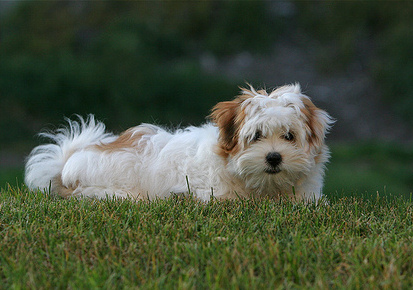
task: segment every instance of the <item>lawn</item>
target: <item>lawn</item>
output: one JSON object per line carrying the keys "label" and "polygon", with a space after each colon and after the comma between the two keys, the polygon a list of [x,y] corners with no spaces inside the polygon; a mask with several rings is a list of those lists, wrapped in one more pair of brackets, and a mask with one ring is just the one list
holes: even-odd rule
{"label": "lawn", "polygon": [[384,144],[332,145],[332,158],[327,171],[325,190],[329,205],[296,204],[286,201],[254,200],[242,200],[202,203],[190,197],[174,197],[164,200],[134,202],[129,200],[66,200],[39,192],[31,192],[21,184],[22,169],[0,170],[0,287],[20,289],[33,288],[147,288],[151,289],[224,288],[244,289],[265,288],[413,288],[413,211],[412,206],[413,172],[413,153],[409,149]]}
{"label": "lawn", "polygon": [[5,288],[84,288],[140,288],[157,289],[220,288],[224,289],[325,288],[413,288],[413,208],[411,202],[403,198],[392,198],[373,195],[369,198],[336,197],[328,205],[296,204],[286,201],[256,200],[242,200],[202,203],[190,197],[174,197],[164,200],[134,202],[129,200],[65,200],[38,192],[34,193],[22,188],[8,188],[0,192],[0,284]]}

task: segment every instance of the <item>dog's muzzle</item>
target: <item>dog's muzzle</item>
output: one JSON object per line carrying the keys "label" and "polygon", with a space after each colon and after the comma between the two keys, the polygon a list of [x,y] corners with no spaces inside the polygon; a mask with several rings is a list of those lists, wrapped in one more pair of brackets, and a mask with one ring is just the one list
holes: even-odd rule
{"label": "dog's muzzle", "polygon": [[276,152],[271,152],[267,154],[266,158],[266,162],[269,167],[264,171],[269,174],[275,174],[280,172],[281,170],[279,167],[279,166],[282,162],[282,157],[280,153]]}

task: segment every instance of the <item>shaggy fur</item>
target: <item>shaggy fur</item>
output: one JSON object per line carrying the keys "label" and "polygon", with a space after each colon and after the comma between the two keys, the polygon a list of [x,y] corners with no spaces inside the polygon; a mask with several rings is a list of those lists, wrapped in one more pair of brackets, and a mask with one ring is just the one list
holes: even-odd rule
{"label": "shaggy fur", "polygon": [[142,198],[168,197],[172,194],[187,194],[189,190],[198,198],[207,201],[212,195],[217,198],[256,197],[267,197],[278,198],[283,195],[298,200],[317,200],[321,197],[325,166],[330,153],[324,142],[325,135],[332,122],[330,116],[324,111],[314,106],[308,97],[301,93],[300,86],[296,84],[281,87],[268,94],[265,90],[243,89],[241,95],[231,101],[218,103],[212,110],[210,117],[211,121],[200,127],[190,127],[172,132],[151,124],[142,124],[126,131],[119,136],[105,132],[105,126],[91,115],[84,121],[80,116],[78,121],[68,120],[68,126],[53,133],[42,133],[53,142],[35,147],[26,161],[25,182],[31,188],[49,189],[62,197],[83,196],[102,198],[108,196]]}

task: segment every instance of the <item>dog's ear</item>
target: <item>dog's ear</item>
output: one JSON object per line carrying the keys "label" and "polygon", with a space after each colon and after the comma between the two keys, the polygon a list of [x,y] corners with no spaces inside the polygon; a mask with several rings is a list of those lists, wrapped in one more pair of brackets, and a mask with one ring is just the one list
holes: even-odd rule
{"label": "dog's ear", "polygon": [[214,106],[210,115],[210,119],[218,126],[219,130],[219,144],[221,148],[227,154],[231,151],[237,146],[238,140],[239,121],[237,117],[240,109],[240,102],[235,100],[233,101],[221,102]]}
{"label": "dog's ear", "polygon": [[308,141],[309,145],[315,148],[320,148],[324,143],[325,136],[331,126],[334,122],[332,118],[330,117],[328,113],[323,110],[318,108],[312,103],[310,99],[304,97],[303,101],[304,105],[304,109],[302,111],[306,119],[307,143]]}

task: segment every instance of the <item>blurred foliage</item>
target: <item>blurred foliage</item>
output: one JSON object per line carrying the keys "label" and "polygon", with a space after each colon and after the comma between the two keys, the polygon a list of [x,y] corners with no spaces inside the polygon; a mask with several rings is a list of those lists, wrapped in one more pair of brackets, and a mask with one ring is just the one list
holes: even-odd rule
{"label": "blurred foliage", "polygon": [[170,124],[202,123],[210,107],[219,100],[229,99],[237,93],[237,86],[220,76],[213,76],[203,71],[199,64],[201,56],[205,54],[221,57],[247,51],[254,53],[266,53],[279,37],[311,48],[317,56],[319,68],[327,73],[347,70],[349,65],[355,64],[374,76],[384,96],[400,113],[413,122],[413,59],[411,55],[413,48],[413,2],[386,1],[321,1],[317,2],[291,1],[288,12],[277,11],[282,5],[276,2],[256,1],[22,1],[1,18],[0,29],[0,126],[0,144],[27,138],[43,127],[45,123],[58,123],[67,115],[93,113],[117,131],[141,122],[154,122]]}
{"label": "blurred foliage", "polygon": [[368,142],[366,143],[339,145],[331,146],[332,157],[327,167],[328,168],[325,181],[324,193],[330,197],[337,195],[354,196],[362,196],[367,193],[372,194],[376,193],[382,195],[390,194],[403,196],[409,198],[413,192],[413,151],[408,147],[387,143]]}
{"label": "blurred foliage", "polygon": [[[382,92],[384,97],[394,109],[406,119],[413,123],[413,78],[413,1],[328,1],[318,2],[296,1],[299,21],[298,26],[313,38],[319,41],[318,52],[319,67],[328,73],[345,70],[351,62],[355,63],[362,69],[367,71],[373,76]],[[393,101],[397,98],[397,102]]]}
{"label": "blurred foliage", "polygon": [[[413,2],[385,1],[292,1],[288,13],[274,12],[276,2],[256,1],[20,1],[0,19],[0,145],[17,148],[16,140],[25,142],[48,123],[61,124],[63,116],[94,113],[116,132],[144,121],[172,125],[202,122],[210,109],[217,101],[231,99],[238,91],[237,86],[221,77],[208,74],[199,66],[199,57],[206,53],[221,57],[247,51],[254,53],[266,53],[279,37],[311,49],[316,56],[320,71],[328,74],[345,71],[353,63],[373,76],[383,95],[401,115],[413,122],[413,40]],[[409,193],[412,189],[411,154],[402,149],[366,144],[359,147],[333,147],[333,158],[327,175],[326,192],[330,194],[341,189],[345,192],[382,191],[384,186],[393,193]],[[9,180],[17,173],[13,172],[5,179],[6,169],[2,169],[0,181]]]}
{"label": "blurred foliage", "polygon": [[[275,33],[269,30],[273,21],[265,11],[263,2],[221,2],[209,1],[192,3],[186,2],[162,1],[149,2],[145,1],[52,1],[36,2],[22,2],[1,22],[0,75],[1,108],[6,108],[0,118],[1,132],[6,132],[8,128],[16,128],[12,134],[0,134],[1,143],[25,137],[33,129],[38,130],[44,121],[56,123],[64,115],[93,113],[102,118],[112,127],[120,125],[126,127],[140,122],[179,123],[199,123],[203,121],[211,106],[220,100],[232,98],[238,91],[237,87],[221,78],[208,75],[203,72],[199,64],[199,54],[205,50],[220,55],[246,50],[263,51],[274,39]],[[239,15],[243,15],[244,21],[240,21]]]}

